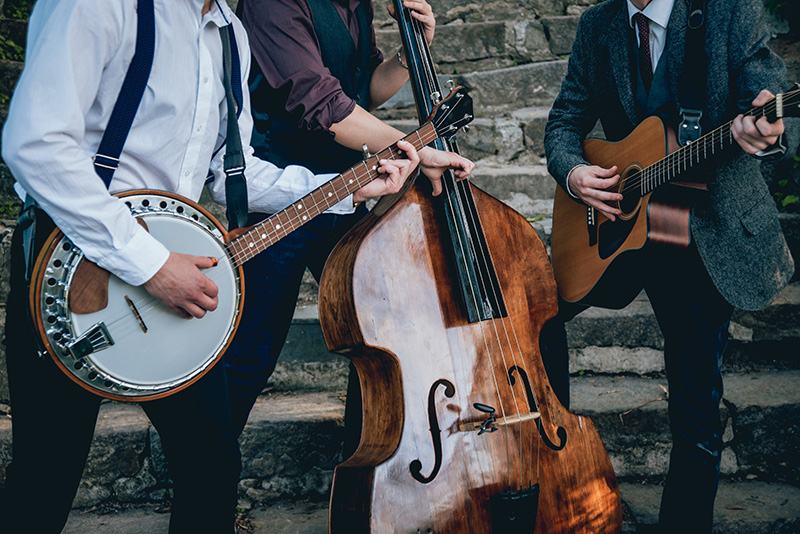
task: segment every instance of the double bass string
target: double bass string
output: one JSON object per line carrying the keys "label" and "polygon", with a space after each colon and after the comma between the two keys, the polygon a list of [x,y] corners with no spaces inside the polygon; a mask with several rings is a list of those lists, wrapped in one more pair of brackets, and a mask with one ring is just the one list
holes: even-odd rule
{"label": "double bass string", "polygon": [[[432,90],[439,91],[438,83],[432,63],[421,23],[417,20],[410,16],[410,12],[398,0],[398,16],[401,23],[401,31],[405,28],[411,28],[409,32],[405,33],[409,42],[416,46],[407,48],[411,80],[424,80],[424,90],[428,90],[428,95],[416,95],[420,100],[416,102],[421,121],[427,118],[431,110],[426,105],[425,97],[433,98]],[[494,367],[490,366],[495,389],[498,393],[498,399],[501,413],[505,418],[505,408],[499,392],[499,387]],[[445,175],[442,181],[448,204],[453,213],[457,213],[453,207],[448,192],[449,185]],[[483,326],[481,324],[481,332],[487,354],[490,352]],[[507,461],[510,453],[508,444],[507,429],[504,427]],[[511,485],[510,472],[507,472],[509,488]],[[478,305],[473,289],[472,293],[473,301]],[[419,52],[419,57],[412,57],[412,52]],[[473,287],[473,282],[470,278],[468,286]],[[455,231],[460,232],[456,225]]]}
{"label": "double bass string", "polygon": [[[422,53],[420,59],[421,65],[414,61],[410,61],[415,75],[426,80],[428,86],[438,90],[438,82],[435,77],[434,70],[430,57],[427,53],[427,45],[424,41],[423,32],[419,21],[409,17],[413,28],[412,36],[415,40],[418,48]],[[464,210],[461,194],[468,194],[469,183],[465,182],[464,184],[455,183],[454,187],[461,188],[461,193],[456,195],[457,209],[453,207],[451,196],[447,193],[447,199],[449,206],[453,213],[458,213],[466,223],[468,211],[473,228],[478,228],[470,210]],[[484,345],[486,349],[494,382],[501,413],[503,417],[507,417],[494,367],[484,325],[480,324],[481,332],[484,338]],[[494,330],[507,378],[509,374],[509,368],[505,353],[501,336],[497,330],[497,326],[493,323]],[[479,255],[473,239],[469,239],[469,246],[475,258],[480,257],[481,267],[487,271],[491,260],[486,258],[483,254],[483,249]],[[503,318],[503,326],[506,340],[510,349],[512,362],[516,365],[517,360],[509,334],[505,318]],[[479,309],[475,289],[475,283],[469,274],[469,270],[466,271],[474,305]],[[523,448],[523,440],[520,438],[520,487],[524,478],[522,473],[524,453]],[[504,425],[507,456],[510,454],[508,433],[511,432],[510,425]],[[533,454],[531,450],[528,455],[528,462],[529,482],[532,477],[533,470],[532,466]],[[513,323],[510,319],[513,336],[516,342],[517,349],[521,357],[521,349]],[[514,389],[510,390],[513,399],[517,417],[521,416]],[[534,422],[532,420],[529,426],[531,449],[533,443]],[[443,188],[449,194],[450,183],[446,178],[443,182]],[[492,297],[500,310],[498,297],[492,288]],[[483,280],[480,276],[478,282],[483,289],[485,294],[489,294],[484,286]],[[521,358],[523,372],[528,373],[527,366],[523,358]],[[510,470],[508,476],[508,484],[511,488]],[[459,247],[463,243],[459,238]],[[457,225],[456,232],[461,232]],[[537,480],[538,478],[538,461],[537,463]],[[465,228],[469,228],[469,224],[465,224]],[[541,438],[537,443],[541,444]]]}

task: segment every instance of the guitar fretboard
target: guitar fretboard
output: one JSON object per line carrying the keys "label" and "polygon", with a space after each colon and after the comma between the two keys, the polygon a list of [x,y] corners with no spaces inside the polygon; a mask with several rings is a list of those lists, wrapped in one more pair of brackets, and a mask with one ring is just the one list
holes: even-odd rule
{"label": "guitar fretboard", "polygon": [[[640,195],[645,195],[651,192],[656,188],[674,179],[684,172],[702,163],[712,156],[726,149],[735,143],[732,133],[732,120],[687,145],[682,147],[659,161],[641,170],[637,177],[632,177],[623,189],[628,190],[635,187],[640,188]],[[771,121],[791,114],[796,116],[800,105],[800,88],[774,97],[763,106],[749,110],[745,115],[760,118],[765,116]]]}
{"label": "guitar fretboard", "polygon": [[[394,144],[379,153],[372,156],[296,201],[291,205],[266,219],[227,245],[235,266],[239,266],[304,224],[378,177],[379,160],[404,158],[405,153]],[[434,125],[429,123],[403,138],[419,150],[439,137]]]}

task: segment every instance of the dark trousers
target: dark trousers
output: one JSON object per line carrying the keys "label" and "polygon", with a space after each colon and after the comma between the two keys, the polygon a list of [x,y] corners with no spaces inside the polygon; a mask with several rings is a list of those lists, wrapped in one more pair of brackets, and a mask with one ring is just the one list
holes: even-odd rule
{"label": "dark trousers", "polygon": [[[49,357],[43,359],[38,356],[35,339],[28,322],[26,306],[27,289],[24,277],[21,244],[21,232],[17,230],[12,241],[11,288],[7,309],[6,330],[6,353],[12,413],[12,461],[7,470],[5,486],[0,495],[0,532],[60,533],[65,524],[84,469],[92,440],[101,398],[78,386],[60,371]],[[241,464],[237,438],[233,428],[227,396],[224,365],[217,365],[199,381],[179,393],[158,400],[142,403],[143,408],[159,433],[174,485],[170,533],[233,532],[238,481]],[[39,245],[53,227],[48,218],[39,217],[37,239]],[[31,510],[31,502],[36,502],[35,511]]]}
{"label": "dark trousers", "polygon": [[[641,267],[646,282],[645,289],[665,339],[665,366],[669,388],[669,416],[673,445],[660,511],[660,526],[663,533],[711,533],[714,501],[718,484],[722,434],[719,406],[723,392],[720,368],[728,337],[728,327],[733,308],[720,296],[709,277],[694,246],[684,250],[668,247],[655,247],[648,251]],[[568,369],[566,342],[563,324],[585,308],[562,302],[558,317],[546,325],[540,343],[546,368],[556,393],[565,405],[569,403],[568,383],[565,378]]]}
{"label": "dark trousers", "polygon": [[[237,431],[242,432],[254,403],[274,370],[289,329],[294,312],[303,275],[307,267],[318,281],[331,251],[345,233],[367,213],[363,205],[356,213],[349,215],[322,214],[296,230],[249,261],[244,265],[246,294],[244,309],[237,332],[225,355],[227,377],[233,417]],[[354,421],[352,417],[360,418],[360,393],[355,372],[351,368],[351,378],[348,393],[346,421]],[[265,216],[253,215],[250,222],[254,224]]]}

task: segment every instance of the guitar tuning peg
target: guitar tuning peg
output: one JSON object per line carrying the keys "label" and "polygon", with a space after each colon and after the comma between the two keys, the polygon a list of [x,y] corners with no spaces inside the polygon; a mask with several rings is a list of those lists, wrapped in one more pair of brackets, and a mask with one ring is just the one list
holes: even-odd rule
{"label": "guitar tuning peg", "polygon": [[363,161],[367,161],[372,155],[369,150],[367,145],[366,143],[362,145]]}
{"label": "guitar tuning peg", "polygon": [[445,82],[445,86],[448,90],[452,90],[455,86],[455,82],[453,79],[449,79]]}
{"label": "guitar tuning peg", "polygon": [[470,125],[465,125],[463,128],[464,133],[467,133],[471,130]]}

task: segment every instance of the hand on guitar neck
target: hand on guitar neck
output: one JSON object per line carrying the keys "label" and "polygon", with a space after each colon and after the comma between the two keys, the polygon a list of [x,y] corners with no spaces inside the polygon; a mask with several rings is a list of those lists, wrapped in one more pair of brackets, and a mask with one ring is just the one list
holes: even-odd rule
{"label": "hand on guitar neck", "polygon": [[[731,131],[734,138],[744,151],[750,154],[755,154],[774,145],[784,132],[784,122],[780,118],[771,123],[765,115],[757,119],[752,115],[744,115],[740,114],[733,121]],[[775,96],[767,90],[762,90],[752,103],[753,107],[762,107]]]}
{"label": "hand on guitar neck", "polygon": [[413,170],[419,165],[432,184],[434,197],[442,192],[441,175],[448,170],[452,170],[457,180],[461,180],[467,178],[475,167],[473,162],[452,152],[436,150],[429,147],[423,147],[418,153],[410,143],[400,140],[396,145],[405,152],[408,159],[383,160],[377,171],[387,174],[384,178],[375,180],[366,185],[354,193],[353,197],[356,202],[396,193],[400,190]]}
{"label": "hand on guitar neck", "polygon": [[[620,180],[617,167],[605,168],[595,165],[578,166],[569,173],[568,180],[569,188],[583,203],[600,211],[613,222],[621,213],[614,203],[621,201],[624,197],[617,192],[611,190]],[[771,123],[766,116],[757,117],[751,114],[747,115],[740,114],[732,122],[731,130],[732,136],[746,153],[755,154],[774,145],[785,130],[782,118]],[[773,93],[763,89],[751,104],[755,107],[761,107],[774,98]]]}

